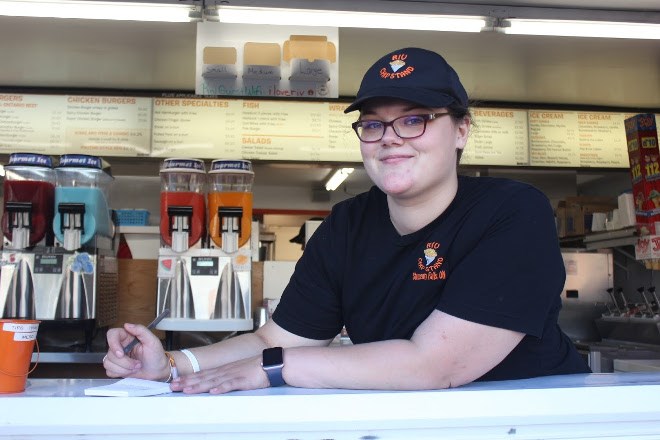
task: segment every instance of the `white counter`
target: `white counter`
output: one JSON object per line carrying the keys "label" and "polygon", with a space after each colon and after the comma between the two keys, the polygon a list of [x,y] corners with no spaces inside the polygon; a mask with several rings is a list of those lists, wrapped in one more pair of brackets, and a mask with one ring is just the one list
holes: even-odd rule
{"label": "white counter", "polygon": [[111,382],[104,379],[31,379],[25,393],[0,395],[0,439],[63,439],[72,437],[90,439],[122,438],[127,439],[259,439],[407,439],[537,439],[633,438],[660,439],[660,373],[610,373],[471,384],[457,389],[419,392],[375,392],[336,390],[311,390],[286,387],[245,392],[236,392],[221,396],[172,394],[152,397],[122,398],[84,396],[84,388]]}

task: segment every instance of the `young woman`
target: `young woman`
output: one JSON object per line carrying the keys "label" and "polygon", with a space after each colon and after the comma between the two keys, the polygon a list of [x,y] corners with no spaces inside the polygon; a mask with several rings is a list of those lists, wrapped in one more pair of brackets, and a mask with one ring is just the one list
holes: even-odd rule
{"label": "young woman", "polygon": [[[356,98],[346,111],[361,111],[353,127],[359,139],[364,166],[375,186],[369,191],[336,205],[309,241],[271,321],[253,333],[245,334],[208,346],[165,354],[160,341],[143,326],[128,324],[108,332],[109,351],[103,363],[109,376],[169,380],[177,370],[180,377],[172,379],[171,389],[188,393],[219,393],[287,384],[295,387],[410,390],[454,387],[477,380],[495,380],[589,372],[588,368],[557,323],[565,274],[551,207],[546,197],[534,187],[507,179],[459,177],[457,167],[471,127],[467,93],[453,68],[437,53],[418,48],[404,48],[382,57],[366,72]],[[331,346],[330,342],[344,325],[354,345]],[[142,342],[127,356],[122,349],[135,336]]]}

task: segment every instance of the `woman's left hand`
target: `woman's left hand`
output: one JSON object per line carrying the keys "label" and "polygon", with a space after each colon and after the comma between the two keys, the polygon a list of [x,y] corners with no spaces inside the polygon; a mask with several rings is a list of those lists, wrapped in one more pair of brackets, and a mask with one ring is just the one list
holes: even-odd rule
{"label": "woman's left hand", "polygon": [[262,388],[266,388],[270,386],[267,376],[261,365],[262,359],[262,355],[252,357],[240,360],[215,368],[205,370],[192,374],[180,377],[172,381],[171,386],[172,390],[192,394],[209,392],[211,394],[220,394],[238,390],[249,390]]}

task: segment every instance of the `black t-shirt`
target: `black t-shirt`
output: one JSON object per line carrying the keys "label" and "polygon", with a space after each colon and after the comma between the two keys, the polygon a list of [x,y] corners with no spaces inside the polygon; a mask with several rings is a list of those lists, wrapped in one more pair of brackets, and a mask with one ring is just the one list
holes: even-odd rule
{"label": "black t-shirt", "polygon": [[345,326],[352,341],[357,344],[392,339],[410,339],[418,326],[436,309],[465,320],[525,333],[523,340],[503,361],[479,380],[497,380],[523,378],[547,375],[590,372],[569,339],[559,328],[557,322],[565,276],[565,271],[558,243],[552,209],[546,197],[532,186],[511,180],[485,177],[474,178],[460,176],[457,196],[441,215],[425,227],[411,234],[400,236],[391,223],[385,194],[377,188],[336,205],[310,239],[273,316],[274,321],[283,328],[297,335],[313,339],[331,339]]}

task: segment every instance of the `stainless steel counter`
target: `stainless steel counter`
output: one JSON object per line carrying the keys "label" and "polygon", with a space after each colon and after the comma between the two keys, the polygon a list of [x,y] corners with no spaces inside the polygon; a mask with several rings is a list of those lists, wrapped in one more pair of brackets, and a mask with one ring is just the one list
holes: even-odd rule
{"label": "stainless steel counter", "polygon": [[561,376],[514,381],[474,383],[456,389],[418,392],[388,392],[345,390],[312,390],[287,387],[232,393],[220,396],[171,394],[160,396],[130,398],[84,397],[85,387],[109,383],[111,380],[57,379],[31,379],[25,393],[0,396],[0,439],[60,439],[67,438],[104,439],[113,438],[136,439],[153,438],[164,439],[217,438],[237,440],[250,439],[407,439],[530,439],[547,438],[558,439],[631,438],[660,439],[660,372],[654,373],[620,373]]}

